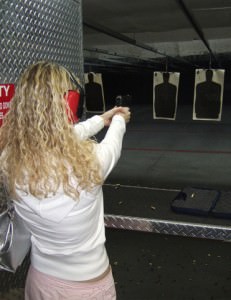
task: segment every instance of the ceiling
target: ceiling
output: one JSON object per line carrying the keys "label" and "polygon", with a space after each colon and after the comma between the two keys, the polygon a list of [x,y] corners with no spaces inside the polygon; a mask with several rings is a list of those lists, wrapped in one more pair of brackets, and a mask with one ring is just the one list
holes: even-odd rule
{"label": "ceiling", "polygon": [[115,67],[128,66],[139,66],[148,68],[159,67],[161,66],[166,69],[170,68],[187,67],[209,67],[216,68],[231,65],[231,0],[82,0],[83,10],[83,41],[85,65],[92,66]]}

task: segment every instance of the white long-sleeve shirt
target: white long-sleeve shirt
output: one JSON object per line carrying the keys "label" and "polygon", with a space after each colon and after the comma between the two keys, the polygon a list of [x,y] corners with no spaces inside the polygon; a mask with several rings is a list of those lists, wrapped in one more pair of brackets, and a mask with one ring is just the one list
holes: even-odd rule
{"label": "white long-sleeve shirt", "polygon": [[[91,192],[81,191],[78,201],[75,201],[63,192],[64,191],[60,188],[55,196],[40,200],[29,194],[25,195],[21,190],[17,191],[22,200],[15,202],[15,207],[17,212],[25,221],[32,235],[31,264],[38,270],[42,272],[65,280],[80,281],[88,280],[96,277],[100,275],[107,269],[109,262],[105,247],[104,209],[103,200],[102,186],[95,186]],[[97,156],[101,164],[104,180],[108,176],[120,157],[123,137],[125,132],[125,122],[123,117],[116,115],[113,119],[104,139],[99,143],[95,145]],[[99,116],[95,116],[87,120],[78,124],[74,128],[75,134],[84,139],[94,135],[104,127],[103,119]]]}

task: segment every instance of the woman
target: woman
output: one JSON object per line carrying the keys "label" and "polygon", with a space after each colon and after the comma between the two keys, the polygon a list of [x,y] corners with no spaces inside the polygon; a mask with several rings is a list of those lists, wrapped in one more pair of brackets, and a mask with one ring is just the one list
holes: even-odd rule
{"label": "woman", "polygon": [[[125,131],[125,125],[130,119],[130,113],[128,108],[118,107],[108,111],[100,116],[95,116],[74,126],[69,122],[71,113],[66,100],[68,91],[76,88],[73,83],[67,70],[57,64],[46,62],[39,62],[28,67],[20,77],[10,109],[4,120],[0,133],[0,161],[1,171],[7,182],[8,190],[15,204],[15,209],[24,220],[32,235],[31,264],[27,277],[25,292],[25,300],[88,299],[116,299],[116,293],[112,274],[105,248],[105,237],[102,184],[117,162],[121,153],[122,142]],[[110,126],[103,140],[99,143],[89,139],[105,126]]]}

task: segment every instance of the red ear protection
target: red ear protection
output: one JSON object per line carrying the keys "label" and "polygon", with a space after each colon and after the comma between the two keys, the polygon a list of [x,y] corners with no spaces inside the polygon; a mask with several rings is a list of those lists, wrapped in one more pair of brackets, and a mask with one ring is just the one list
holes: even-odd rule
{"label": "red ear protection", "polygon": [[66,71],[69,75],[71,81],[74,85],[76,88],[76,90],[69,90],[64,96],[64,97],[68,104],[71,111],[71,115],[72,115],[69,121],[73,124],[77,123],[81,117],[82,115],[84,99],[84,90],[75,77],[71,72],[66,69],[65,68]]}
{"label": "red ear protection", "polygon": [[78,122],[79,120],[77,116],[78,106],[79,108],[80,97],[80,93],[77,91],[73,90],[69,90],[64,96],[68,104],[71,111],[71,119],[69,121],[74,124]]}

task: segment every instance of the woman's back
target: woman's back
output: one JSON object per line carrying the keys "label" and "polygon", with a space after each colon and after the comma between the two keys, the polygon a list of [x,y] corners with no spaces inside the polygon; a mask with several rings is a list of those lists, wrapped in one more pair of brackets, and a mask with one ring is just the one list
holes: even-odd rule
{"label": "woman's back", "polygon": [[[101,278],[109,268],[109,262],[105,247],[104,213],[102,184],[116,164],[121,154],[123,137],[126,129],[125,123],[130,119],[129,109],[120,107],[110,110],[100,116],[96,116],[75,125],[70,123],[71,113],[66,97],[68,91],[75,88],[68,71],[59,65],[47,62],[38,62],[25,70],[18,83],[11,107],[0,130],[0,154],[1,176],[5,181],[16,210],[23,219],[31,234],[32,247],[31,252],[31,260],[32,268],[28,276],[28,281],[36,291],[32,290],[27,282],[26,289],[26,299],[36,300],[35,293],[43,294],[45,299],[50,290],[40,292],[49,276],[58,279],[71,282],[82,282]],[[104,126],[110,126],[106,133],[105,138],[99,143],[89,138],[101,130]],[[42,278],[41,274],[45,274],[40,286],[36,286],[37,275]],[[78,293],[78,286],[75,286],[76,296]],[[111,276],[110,283],[114,283]]]}

